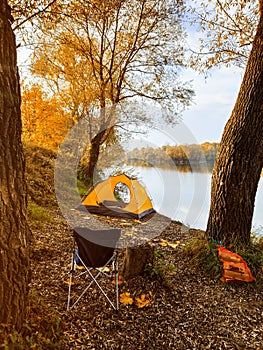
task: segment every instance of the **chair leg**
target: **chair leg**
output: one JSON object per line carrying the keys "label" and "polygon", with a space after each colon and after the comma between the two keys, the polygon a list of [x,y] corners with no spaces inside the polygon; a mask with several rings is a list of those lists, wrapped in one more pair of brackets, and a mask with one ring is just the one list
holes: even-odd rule
{"label": "chair leg", "polygon": [[89,270],[88,271],[88,272],[93,281],[97,286],[106,299],[110,304],[113,308],[115,311],[116,309],[116,307],[115,306],[104,291],[100,285]]}
{"label": "chair leg", "polygon": [[119,287],[119,277],[118,264],[118,260],[116,260],[115,263],[115,275],[116,281],[115,279],[116,291],[116,310],[118,313],[119,305],[119,290],[118,285]]}
{"label": "chair leg", "polygon": [[70,304],[71,298],[71,287],[73,279],[73,273],[75,268],[76,260],[76,253],[74,248],[72,255],[72,260],[70,273],[70,277],[68,294],[67,311],[68,311],[74,307],[84,295],[94,282],[111,306],[116,312],[118,312],[119,306],[119,287],[118,289],[119,282],[118,267],[118,263],[117,258],[114,262],[113,270],[115,275],[115,283],[116,301],[116,305],[111,301],[100,285],[97,281],[97,279],[102,272],[103,271],[100,271],[94,276],[89,269],[85,265],[81,258],[78,256],[86,271],[77,276],[87,273],[90,276],[91,280],[90,282],[79,296],[74,302],[71,306]]}
{"label": "chair leg", "polygon": [[67,311],[71,310],[70,309],[70,305],[71,293],[71,289],[73,273],[75,267],[74,263],[75,265],[75,253],[73,249],[72,256],[71,266],[69,282],[68,296],[67,307]]}

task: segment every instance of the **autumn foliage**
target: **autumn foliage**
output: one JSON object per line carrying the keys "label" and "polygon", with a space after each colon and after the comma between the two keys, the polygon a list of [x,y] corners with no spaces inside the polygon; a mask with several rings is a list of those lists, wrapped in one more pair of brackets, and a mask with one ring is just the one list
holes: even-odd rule
{"label": "autumn foliage", "polygon": [[69,122],[69,117],[66,112],[62,109],[58,100],[53,97],[49,98],[39,85],[36,84],[31,87],[27,86],[24,86],[22,94],[22,103],[21,107],[23,126],[23,140],[32,144],[56,151],[65,136],[70,123]]}

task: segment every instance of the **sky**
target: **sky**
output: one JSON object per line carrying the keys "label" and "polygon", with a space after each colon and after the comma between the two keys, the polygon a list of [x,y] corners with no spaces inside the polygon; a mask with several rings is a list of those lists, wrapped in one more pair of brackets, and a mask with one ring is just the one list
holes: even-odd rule
{"label": "sky", "polygon": [[[182,113],[182,125],[185,132],[186,127],[192,135],[189,140],[189,134],[183,143],[196,143],[200,144],[206,142],[220,142],[224,127],[230,116],[235,103],[242,80],[243,69],[234,66],[228,68],[224,67],[218,68],[214,68],[208,71],[206,75],[198,73],[192,69],[181,71],[180,77],[182,81],[190,81],[195,94],[192,104],[187,110]],[[180,144],[182,137],[180,137],[182,130],[176,131],[171,138],[165,136],[162,130],[151,132],[145,141],[149,140],[153,142],[153,146],[158,146],[168,144],[172,145],[175,143]],[[187,26],[187,32],[186,45],[196,52],[199,52],[200,40],[201,33],[194,27]]]}
{"label": "sky", "polygon": [[242,80],[242,71],[237,68],[222,68],[220,69],[214,69],[212,73],[206,78],[204,76],[192,71],[188,71],[183,77],[192,81],[193,88],[195,92],[194,103],[183,114],[183,122],[191,131],[198,143],[209,142],[220,142],[223,130],[226,123],[230,116],[235,103]]}
{"label": "sky", "polygon": [[235,103],[242,80],[243,71],[237,67],[227,68],[214,69],[208,73],[207,77],[203,74],[198,73],[190,69],[180,76],[183,81],[191,81],[192,87],[195,92],[192,104],[187,110],[182,113],[182,121],[176,126],[172,128],[161,125],[155,130],[150,131],[145,135],[139,135],[131,140],[132,144],[130,147],[145,147],[149,146],[154,148],[166,145],[195,144],[200,144],[206,142],[220,142],[224,127],[230,116]]}
{"label": "sky", "polygon": [[[198,143],[209,142],[220,142],[224,127],[232,112],[242,80],[242,76],[243,70],[234,66],[227,68],[222,66],[221,68],[213,68],[207,72],[207,77],[190,69],[183,73],[181,77],[183,79],[192,81],[192,85],[195,92],[194,102],[188,110],[183,113],[183,122],[191,131]],[[187,36],[186,41],[188,48],[196,52],[200,52],[200,38],[204,35],[198,30],[198,26],[190,26],[186,25]]]}

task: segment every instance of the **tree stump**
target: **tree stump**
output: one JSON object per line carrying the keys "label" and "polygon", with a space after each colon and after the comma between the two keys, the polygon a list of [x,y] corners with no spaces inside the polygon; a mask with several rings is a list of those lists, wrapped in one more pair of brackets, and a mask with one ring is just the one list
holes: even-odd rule
{"label": "tree stump", "polygon": [[135,276],[140,275],[143,273],[147,264],[151,264],[153,263],[154,255],[154,247],[152,246],[148,243],[146,243],[146,244],[138,246],[126,248],[125,252],[124,253],[124,258],[123,265],[121,273],[124,279],[128,280],[129,279]]}

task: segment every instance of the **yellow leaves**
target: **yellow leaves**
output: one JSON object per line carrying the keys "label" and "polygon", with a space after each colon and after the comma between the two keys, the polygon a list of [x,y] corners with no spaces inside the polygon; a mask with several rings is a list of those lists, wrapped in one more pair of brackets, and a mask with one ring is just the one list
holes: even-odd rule
{"label": "yellow leaves", "polygon": [[175,248],[180,244],[180,241],[177,241],[173,243],[172,242],[168,244],[170,247]]}
{"label": "yellow leaves", "polygon": [[127,230],[126,232],[125,230],[125,235],[129,235],[127,236],[132,235],[134,234],[134,231],[131,230]]}
{"label": "yellow leaves", "polygon": [[69,119],[69,115],[62,110],[59,101],[55,98],[49,97],[47,93],[44,92],[41,86],[35,84],[31,86],[23,86],[22,95],[22,102],[21,107],[23,126],[23,140],[45,148],[52,149],[56,151],[58,146],[62,141],[66,134],[67,130],[67,122]]}
{"label": "yellow leaves", "polygon": [[134,218],[134,222],[141,225],[146,225],[147,223],[148,222],[143,222],[139,220],[135,219]]}
{"label": "yellow leaves", "polygon": [[110,270],[110,268],[106,266],[102,267],[97,269],[100,270],[102,272],[109,272]]}
{"label": "yellow leaves", "polygon": [[168,245],[168,241],[167,241],[163,239],[161,239],[159,244],[164,247],[166,247]]}
{"label": "yellow leaves", "polygon": [[120,226],[124,227],[127,226],[131,226],[131,223],[126,222],[122,222],[121,224],[120,222]]}
{"label": "yellow leaves", "polygon": [[[152,297],[152,292],[149,292],[149,294],[141,294],[141,296],[137,297],[135,297],[136,305],[138,308],[142,308],[146,306],[150,303],[150,297]],[[125,293],[120,294],[120,303],[121,303],[126,306],[131,305],[135,302],[134,301],[129,292],[125,292]]]}
{"label": "yellow leaves", "polygon": [[136,234],[138,230],[134,227],[133,226],[130,230],[126,230],[125,233],[125,235],[129,236],[132,235]]}
{"label": "yellow leaves", "polygon": [[172,242],[170,242],[164,239],[160,239],[160,243],[159,244],[164,247],[169,246],[173,248],[176,248],[180,243],[180,241]]}
{"label": "yellow leaves", "polygon": [[[136,304],[138,308],[142,308],[146,306],[150,303],[149,295],[143,294],[142,293],[141,297],[136,297]],[[152,295],[151,291],[149,294]]]}
{"label": "yellow leaves", "polygon": [[132,305],[133,304],[133,300],[130,296],[130,293],[129,292],[125,292],[125,293],[120,294],[120,303],[121,303],[126,306],[128,305]]}

